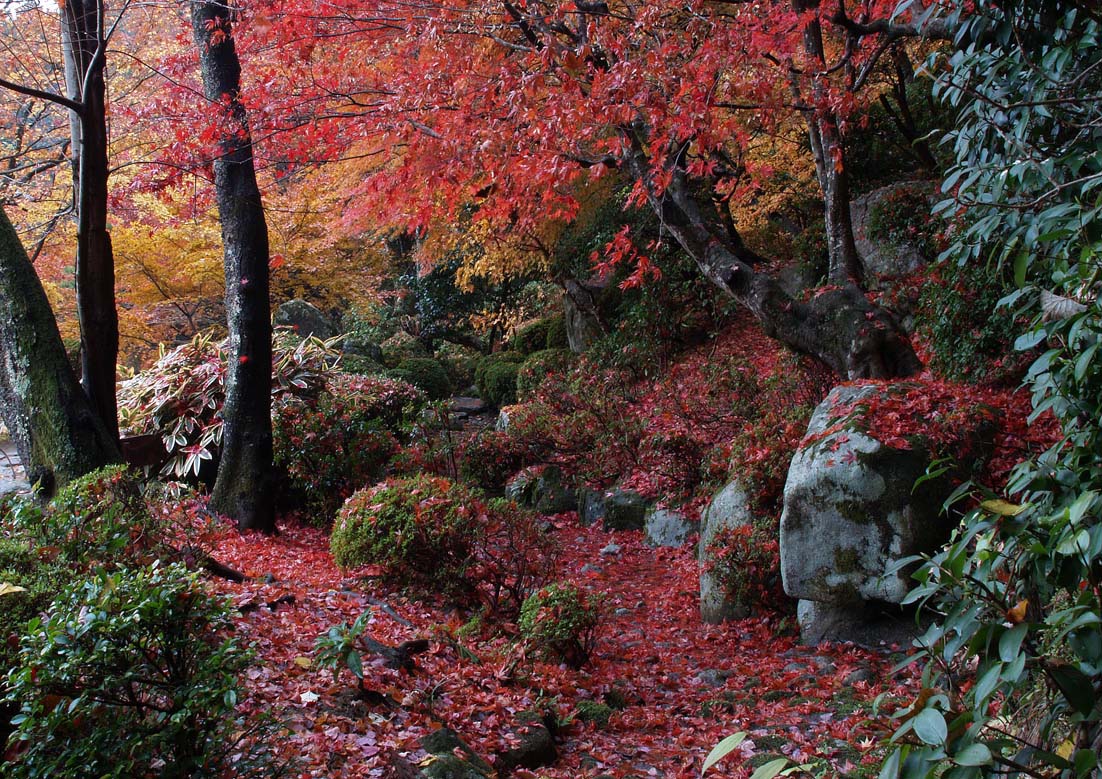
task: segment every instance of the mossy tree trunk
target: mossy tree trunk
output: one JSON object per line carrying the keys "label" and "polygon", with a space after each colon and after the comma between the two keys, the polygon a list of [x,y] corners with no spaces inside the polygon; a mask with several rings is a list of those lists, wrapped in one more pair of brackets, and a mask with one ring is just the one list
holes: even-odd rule
{"label": "mossy tree trunk", "polygon": [[269,244],[263,207],[255,173],[252,143],[245,108],[240,99],[240,65],[232,35],[230,6],[216,2],[192,2],[191,15],[194,39],[199,52],[205,95],[221,123],[220,155],[214,162],[215,187],[224,248],[225,297],[229,334],[227,392],[223,413],[225,421],[222,457],[212,496],[212,508],[235,519],[240,528],[274,532],[274,482],[271,413],[271,383],[272,333],[269,297]]}
{"label": "mossy tree trunk", "polygon": [[67,356],[47,297],[29,258],[6,214],[0,209],[0,413],[16,445],[31,482],[37,483],[47,497],[58,487],[79,476],[120,459],[114,436],[110,434],[78,383]]}

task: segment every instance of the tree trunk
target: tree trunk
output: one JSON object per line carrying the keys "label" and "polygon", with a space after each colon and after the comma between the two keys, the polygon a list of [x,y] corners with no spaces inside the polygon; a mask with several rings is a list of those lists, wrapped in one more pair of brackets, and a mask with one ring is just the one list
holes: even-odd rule
{"label": "tree trunk", "polygon": [[31,483],[38,483],[46,496],[72,479],[120,459],[114,438],[107,430],[78,383],[69,362],[44,290],[23,246],[5,213],[0,209],[0,412],[16,446]]}
{"label": "tree trunk", "polygon": [[118,439],[116,372],[119,334],[114,289],[114,264],[110,236],[107,229],[108,167],[106,109],[104,9],[102,0],[70,0],[63,4],[62,39],[65,44],[65,74],[69,97],[84,105],[77,121],[72,121],[75,203],[78,221],[76,264],[76,297],[81,336],[82,385],[109,433]]}
{"label": "tree trunk", "polygon": [[[922,367],[907,338],[889,312],[870,303],[858,286],[849,282],[819,294],[806,303],[791,298],[772,277],[751,267],[761,259],[752,253],[744,257],[742,243],[729,241],[720,219],[704,202],[694,197],[683,169],[677,168],[664,192],[659,196],[653,186],[647,185],[648,199],[667,229],[711,281],[751,311],[769,335],[798,351],[818,358],[836,373],[848,379],[905,377],[918,372]],[[635,153],[625,161],[631,173],[645,183],[650,181],[650,163],[636,143]]]}
{"label": "tree trunk", "polygon": [[269,246],[262,202],[256,179],[251,138],[245,109],[240,99],[240,65],[232,36],[229,6],[210,1],[192,2],[191,15],[194,38],[199,51],[204,90],[213,110],[222,112],[220,155],[214,162],[215,187],[224,247],[225,296],[229,334],[227,390],[223,413],[225,422],[222,457],[211,501],[214,509],[235,519],[240,528],[274,532],[274,473],[272,463],[271,392],[272,331],[269,298]]}
{"label": "tree trunk", "polygon": [[[814,110],[804,112],[818,177],[824,198],[826,235],[829,255],[828,282],[835,285],[857,284],[862,281],[863,267],[855,245],[850,210],[850,191],[843,144],[835,114],[823,108],[824,97],[823,76],[817,73],[812,75],[814,104]],[[806,24],[804,31],[804,47],[811,63],[822,71],[826,68],[821,23],[817,15]],[[798,13],[818,12],[819,0],[793,0],[793,8]]]}

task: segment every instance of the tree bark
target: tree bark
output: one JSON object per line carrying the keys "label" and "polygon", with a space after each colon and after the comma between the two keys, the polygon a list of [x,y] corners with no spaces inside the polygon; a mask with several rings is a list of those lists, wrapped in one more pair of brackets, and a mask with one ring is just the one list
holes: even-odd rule
{"label": "tree bark", "polygon": [[630,172],[646,184],[648,199],[671,235],[696,262],[706,277],[752,312],[767,334],[796,350],[815,357],[846,379],[905,377],[919,372],[922,367],[909,341],[889,312],[872,304],[854,283],[848,282],[814,296],[805,303],[790,297],[772,277],[752,267],[761,259],[755,254],[740,255],[745,249],[740,242],[732,243],[713,208],[694,196],[683,169],[675,169],[670,183],[660,195],[650,183],[650,163],[637,142],[634,151],[625,161]]}
{"label": "tree bark", "polygon": [[[863,266],[855,245],[850,209],[850,190],[843,143],[835,113],[822,107],[825,97],[821,74],[812,74],[814,110],[804,111],[818,179],[824,196],[824,212],[829,258],[828,280],[831,285],[859,284],[863,277]],[[814,12],[816,16],[807,22],[804,31],[804,48],[812,64],[821,70],[827,69],[821,23],[818,17],[819,0],[793,0],[793,8],[798,13]]]}
{"label": "tree bark", "polygon": [[16,445],[30,482],[39,484],[42,492],[47,497],[70,480],[120,459],[114,438],[108,431],[78,383],[69,362],[50,306],[37,274],[5,213],[0,209],[0,413]]}
{"label": "tree bark", "polygon": [[206,0],[192,2],[191,15],[194,39],[199,52],[205,96],[222,117],[220,155],[214,162],[215,187],[224,247],[225,296],[229,336],[226,398],[223,413],[225,421],[222,457],[211,501],[212,508],[235,519],[240,528],[274,532],[274,472],[272,464],[271,393],[272,330],[269,297],[269,243],[262,202],[255,174],[252,143],[245,109],[240,99],[240,64],[233,41],[230,6]]}
{"label": "tree bark", "polygon": [[119,333],[114,289],[115,279],[112,246],[107,226],[108,164],[106,110],[104,0],[69,0],[61,4],[66,83],[70,98],[81,103],[82,107],[75,121],[71,121],[75,204],[78,222],[76,264],[76,297],[81,336],[82,385],[109,433],[118,439],[116,379]]}

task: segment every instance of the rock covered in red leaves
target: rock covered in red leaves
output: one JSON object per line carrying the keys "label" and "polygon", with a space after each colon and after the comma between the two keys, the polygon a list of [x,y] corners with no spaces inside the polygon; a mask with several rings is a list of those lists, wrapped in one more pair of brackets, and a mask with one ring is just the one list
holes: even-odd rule
{"label": "rock covered in red leaves", "polygon": [[[786,482],[781,527],[781,563],[785,592],[794,597],[819,604],[818,609],[804,609],[830,624],[844,625],[846,621],[825,617],[831,606],[854,612],[853,622],[860,625],[865,603],[899,604],[912,585],[908,570],[886,573],[896,561],[911,555],[931,552],[947,540],[954,524],[941,507],[954,488],[954,473],[924,479],[934,460],[950,456],[967,473],[990,454],[999,412],[985,404],[940,407],[929,404],[921,382],[902,383],[845,385],[835,388],[815,411],[800,450],[794,455]],[[886,428],[878,418],[883,413],[901,415],[900,424]],[[823,630],[804,622],[805,637],[823,638]]]}

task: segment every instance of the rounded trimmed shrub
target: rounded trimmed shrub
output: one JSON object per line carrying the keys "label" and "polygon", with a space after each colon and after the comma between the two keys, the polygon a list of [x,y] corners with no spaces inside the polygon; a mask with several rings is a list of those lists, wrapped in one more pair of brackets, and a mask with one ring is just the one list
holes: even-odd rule
{"label": "rounded trimmed shrub", "polygon": [[600,597],[587,593],[571,583],[552,583],[526,598],[521,609],[518,627],[525,642],[546,658],[559,660],[574,668],[580,668],[588,661],[594,646],[600,614]]}
{"label": "rounded trimmed shrub", "polygon": [[446,369],[440,362],[432,358],[424,357],[403,359],[394,370],[389,372],[390,376],[407,382],[420,389],[432,400],[441,400],[451,396],[452,390],[452,385]]}
{"label": "rounded trimmed shrub", "polygon": [[37,546],[56,549],[58,557],[70,563],[89,566],[117,563],[125,559],[134,560],[142,557],[142,552],[157,545],[155,523],[142,494],[140,474],[124,466],[116,465],[96,470],[71,482],[60,490],[37,520],[23,527]]}
{"label": "rounded trimmed shrub", "polygon": [[472,564],[471,555],[482,529],[486,508],[477,494],[464,485],[442,477],[420,475],[409,478],[392,479],[352,495],[340,510],[329,542],[337,565],[347,570],[367,565],[380,565],[384,574],[402,584],[426,591],[457,595],[468,593],[474,588],[467,575]]}
{"label": "rounded trimmed shrub", "polygon": [[485,378],[488,371],[495,366],[502,363],[513,363],[518,364],[523,363],[525,359],[525,355],[516,351],[502,351],[485,356],[479,359],[476,364],[474,370],[474,378],[476,385],[482,393],[485,389]]}
{"label": "rounded trimmed shrub", "polygon": [[484,375],[484,384],[481,388],[483,393],[483,399],[499,408],[517,403],[517,383],[520,365],[516,363],[501,362],[489,367]]}
{"label": "rounded trimmed shrub", "polygon": [[528,354],[547,348],[546,346],[552,319],[549,317],[528,323],[519,328],[510,342],[510,348]]}
{"label": "rounded trimmed shrub", "polygon": [[544,347],[546,349],[569,349],[569,342],[567,332],[565,315],[560,314],[550,318],[547,330],[547,335]]}

